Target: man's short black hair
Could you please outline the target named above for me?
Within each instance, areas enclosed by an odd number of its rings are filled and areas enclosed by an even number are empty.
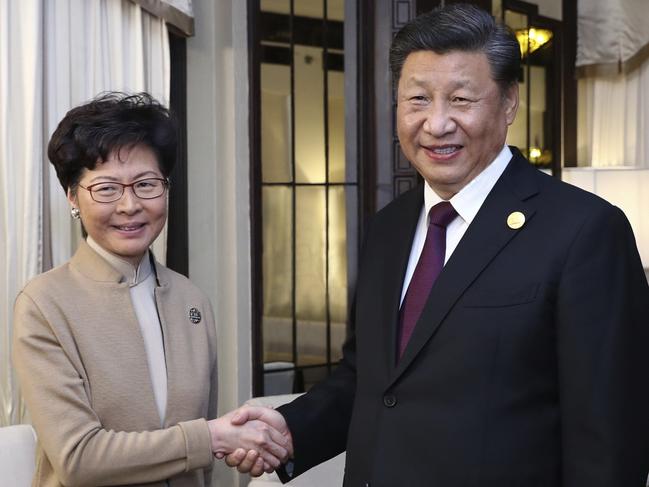
[[[415,18],[406,24],[395,36],[390,51],[390,66],[394,81],[398,82],[405,61],[409,54],[419,51],[432,51],[438,54],[444,54],[454,51],[481,52],[485,54],[491,67],[492,78],[498,83],[503,91],[518,81],[521,59],[520,48],[514,33],[502,23],[496,22],[490,14],[474,5],[459,3],[434,9]]]
[[[48,158],[54,166],[59,180],[65,191],[75,189],[80,179],[83,168],[94,169],[98,163],[105,162],[112,153],[143,143],[155,153],[160,170],[165,177],[169,176],[175,163],[178,137],[177,132],[177,122],[168,109],[162,105],[147,93],[129,94],[118,92],[106,92],[89,102],[70,110],[61,121],[52,136],[48,145]]]

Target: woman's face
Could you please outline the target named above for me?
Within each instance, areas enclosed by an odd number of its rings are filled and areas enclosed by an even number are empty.
[[[163,178],[155,153],[146,145],[140,144],[113,152],[104,163],[100,163],[92,170],[83,169],[75,195],[68,189],[68,199],[73,207],[78,207],[83,225],[89,236],[104,249],[136,265],[161,231],[166,221],[167,205],[166,191],[159,197],[152,199],[142,199],[137,197],[133,191],[133,187],[124,188],[123,196],[116,201],[105,203],[94,201],[89,191],[83,188],[100,183],[116,182],[126,184],[148,178]]]

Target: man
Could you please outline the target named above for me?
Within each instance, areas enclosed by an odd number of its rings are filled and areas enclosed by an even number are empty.
[[[434,10],[409,22],[395,37],[390,54],[393,76],[398,82],[397,128],[402,149],[426,183],[400,197],[378,213],[369,228],[362,254],[353,316],[355,333],[344,346],[344,358],[332,376],[295,401],[274,411],[252,408],[240,410],[236,420],[266,419],[293,438],[294,458],[289,468],[279,473],[284,481],[347,449],[345,486],[409,486],[644,487],[649,467],[649,387],[644,377],[649,371],[649,291],[630,226],[620,210],[597,197],[538,172],[515,150],[504,145],[508,126],[513,122],[518,104],[519,47],[513,34],[476,7],[456,4]],[[239,451],[227,459],[232,466],[242,461]],[[251,461],[242,462],[239,469],[251,469]]]

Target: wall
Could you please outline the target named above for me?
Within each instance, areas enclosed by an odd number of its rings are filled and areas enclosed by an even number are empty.
[[[219,409],[221,414],[236,407],[251,396],[251,340],[250,223],[248,127],[248,71],[246,2],[241,0],[195,0],[193,4],[195,15],[195,35],[187,42],[188,140],[189,270],[191,280],[207,293],[213,303],[217,324],[219,361]],[[236,474],[218,461],[215,471],[215,485],[234,486],[246,484]]]

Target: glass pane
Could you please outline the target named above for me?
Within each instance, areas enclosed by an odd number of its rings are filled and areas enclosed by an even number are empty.
[[[346,325],[348,317],[348,311],[350,280],[348,272],[350,260],[348,256],[351,250],[352,257],[355,261],[356,247],[356,237],[357,229],[353,225],[356,221],[357,207],[356,188],[330,187],[329,192],[329,303],[331,325],[331,360],[335,362],[341,359],[341,348],[346,336]]]
[[[263,256],[263,322],[264,362],[292,361],[292,264],[293,260],[292,205],[292,188],[272,186],[262,188]]]
[[[269,12],[289,14],[290,10],[290,0],[260,0],[260,10],[264,12]]]
[[[323,0],[294,0],[294,14],[297,16],[301,16],[321,19],[324,15],[324,4]]]
[[[527,126],[528,114],[527,79],[527,75],[522,82],[519,82],[519,106],[515,120],[509,128],[507,138],[507,144],[512,145],[517,147],[525,154],[527,150]]]
[[[297,182],[316,183],[325,182],[325,144],[324,121],[324,90],[321,27],[320,22],[308,23],[297,18],[294,23],[296,43],[294,52],[295,128],[295,156],[296,172],[295,177]],[[295,0],[294,9],[295,16],[322,19],[324,14],[324,2],[320,0]]]
[[[344,0],[327,0],[327,60],[326,64],[327,70],[328,96],[329,171],[328,177],[330,182],[356,182],[356,164],[350,164],[350,168],[346,168],[345,151],[345,100],[344,93],[345,89],[344,60]]]
[[[298,364],[303,365],[326,362],[326,313],[325,308],[326,300],[325,277],[326,254],[325,249],[325,187],[298,187],[296,191],[296,301]]]
[[[527,153],[528,115],[528,76],[527,69],[524,58],[523,63],[521,77],[519,80],[519,106],[516,118],[514,122],[509,128],[507,139],[507,143],[517,147],[525,154]],[[521,53],[526,52],[529,41],[527,29],[528,29],[528,16],[509,10],[505,10],[505,23],[516,33],[518,41],[521,46]]]
[[[261,128],[262,178],[263,182],[292,182],[291,167],[291,118],[290,95],[290,67],[279,64],[261,63]]]
[[[328,72],[328,111],[329,159],[329,182],[355,182],[355,164],[350,174],[346,174],[345,153],[345,111],[344,88],[344,72],[330,69]],[[329,52],[328,55],[331,65],[338,55],[334,52]]]
[[[531,162],[537,165],[544,166],[548,166],[551,162],[551,147],[549,139],[545,133],[545,123],[549,114],[547,110],[546,91],[547,87],[546,80],[546,68],[539,66],[530,66],[530,87],[531,91],[529,107],[530,111],[530,144],[528,156]]]
[[[320,48],[296,45],[294,58],[295,102],[295,144],[296,182],[321,183],[325,182],[325,143],[323,102],[324,98],[324,88],[322,64],[322,52]]]
[[[344,6],[345,0],[327,0],[327,19],[330,20],[340,21],[344,21]]]

